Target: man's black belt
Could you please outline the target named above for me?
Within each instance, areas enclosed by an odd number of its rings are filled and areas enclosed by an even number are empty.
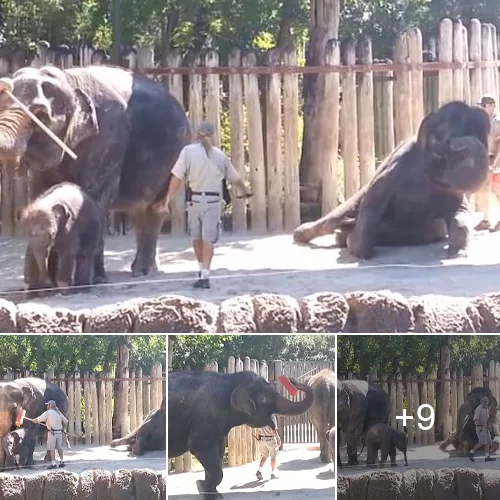
[[[204,196],[202,195],[213,196],[220,196],[220,193],[218,192],[206,191],[202,192],[192,191],[192,194],[195,195]]]

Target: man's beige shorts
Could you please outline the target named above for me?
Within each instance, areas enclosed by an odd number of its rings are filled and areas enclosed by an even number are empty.
[[[261,439],[259,442],[259,449],[261,458],[268,457],[275,458],[279,452],[279,448],[275,437],[271,439]]]
[[[188,211],[188,232],[193,240],[201,240],[210,242],[214,244],[218,242],[220,235],[220,231],[222,204],[219,198],[217,201],[202,201],[198,202],[194,201],[188,204],[187,213]]]
[[[63,434],[64,433],[60,432],[53,433],[49,431],[48,433],[47,440],[47,446],[48,450],[62,450],[63,448],[63,442],[62,438]]]
[[[478,437],[479,443],[479,444],[483,445],[490,444],[492,443],[490,431],[487,428],[483,427],[476,427],[476,433]]]

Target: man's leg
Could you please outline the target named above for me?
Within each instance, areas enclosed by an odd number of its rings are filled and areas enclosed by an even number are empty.
[[[491,187],[491,192],[494,196],[500,208],[500,187],[496,184],[492,184]],[[490,232],[496,232],[500,230],[500,220],[498,220],[496,224],[492,227],[490,228]]]
[[[262,469],[266,462],[269,454],[268,450],[266,445],[261,441],[260,444],[261,459],[259,465],[257,473],[256,471],[256,476],[258,480],[262,480],[263,478],[262,473]]]
[[[61,431],[57,437],[57,448],[60,461],[59,467],[64,467],[65,465],[64,461],[63,442],[63,434]]]
[[[47,437],[47,447],[48,449],[50,454],[51,464],[48,468],[48,469],[52,469],[57,467],[55,456],[56,440],[55,435],[51,432],[49,430]]]
[[[194,203],[189,206],[187,211],[188,217],[188,234],[191,236],[193,244],[193,248],[198,265],[198,277],[201,278],[201,274],[203,263],[203,251],[202,230],[201,221],[199,216],[200,208],[200,203]]]
[[[490,188],[490,175],[487,180],[479,190],[475,193],[476,199],[476,211],[482,212],[482,219],[480,223],[475,227],[475,230],[484,230],[490,228],[489,214]]]

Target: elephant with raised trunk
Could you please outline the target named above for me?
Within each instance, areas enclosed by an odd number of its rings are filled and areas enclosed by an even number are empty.
[[[460,407],[457,414],[457,420],[455,424],[455,429],[445,441],[438,446],[443,452],[450,444],[463,455],[467,454],[478,442],[475,426],[473,419],[475,410],[480,404],[481,399],[488,396],[489,402],[489,417],[490,431],[492,442],[490,450],[495,453],[500,447],[500,421],[497,402],[490,389],[485,387],[475,387],[467,396],[464,402]]]
[[[124,444],[135,455],[139,456],[143,455],[145,451],[162,450],[166,450],[166,401],[164,396],[160,407],[151,411],[142,424],[127,435],[121,438],[113,440],[110,444],[111,449]]]
[[[314,402],[308,412],[310,420],[317,432],[320,445],[320,460],[324,463],[330,463],[331,457],[328,444],[327,433],[335,424],[335,397],[336,379],[334,371],[330,369],[325,369],[312,376],[307,380],[307,384],[312,387],[314,395]]]
[[[52,66],[45,66],[40,68],[24,67],[15,72],[12,78],[12,93],[77,154],[76,161],[64,153],[61,148],[24,114],[5,92],[0,93],[0,156],[11,168],[30,172],[31,196],[36,197],[53,185],[63,181],[75,183],[91,196],[100,208],[101,218],[100,244],[94,263],[94,280],[100,282],[106,279],[104,264],[104,235],[108,209],[127,213],[136,232],[137,252],[131,268],[134,275],[146,275],[157,268],[156,259],[157,242],[161,226],[166,216],[162,203],[168,187],[169,174],[182,148],[189,139],[189,125],[183,107],[160,83],[118,67],[91,66],[62,70]],[[28,260],[35,257],[27,255]]]
[[[197,481],[198,489],[204,500],[223,498],[216,490],[223,478],[222,467],[225,438],[233,427],[245,424],[253,428],[276,427],[271,418],[272,414],[289,415],[302,414],[310,408],[314,399],[313,389],[308,385],[289,380],[295,387],[306,395],[300,402],[293,402],[281,395],[263,378],[252,372],[244,371],[232,374],[226,374],[214,372],[196,372],[171,372],[168,376],[168,457],[177,457],[189,451],[196,457],[205,469],[205,479]]]
[[[387,157],[377,170],[372,180],[338,207],[320,219],[300,225],[294,232],[294,241],[306,244],[319,236],[335,233],[339,246],[347,246],[351,254],[362,259],[372,258],[376,246],[395,246],[422,245],[443,240],[448,236],[448,258],[466,253],[470,237],[469,209],[466,194],[476,192],[487,178],[489,165],[487,148],[490,123],[488,116],[484,110],[476,106],[472,107],[460,101],[452,101],[426,116],[419,128],[417,136],[405,140]]]
[[[26,418],[33,419],[41,415],[46,409],[45,403],[53,399],[61,412],[67,417],[68,409],[68,400],[66,396],[59,386],[41,379],[32,377],[28,377],[6,382],[0,382],[0,440],[3,440],[12,431],[16,429],[16,419],[24,409]],[[35,433],[40,428],[40,434],[47,434],[47,429],[43,426],[38,426],[29,420],[25,419],[22,426],[28,429],[35,429]],[[0,460],[1,468],[3,469],[6,457],[3,445],[0,449]]]
[[[358,465],[357,444],[359,438],[364,436],[367,431],[372,425],[380,423],[388,424],[390,409],[390,399],[387,393],[378,385],[362,380],[345,380],[337,382],[337,431],[343,430],[346,438],[348,461],[348,465]],[[342,466],[339,450],[340,440],[339,436],[337,447],[337,457],[338,467]]]

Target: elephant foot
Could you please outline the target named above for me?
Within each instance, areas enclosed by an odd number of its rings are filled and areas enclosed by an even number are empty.
[[[356,454],[355,456],[349,457],[348,464],[349,465],[359,465],[359,463]]]
[[[141,260],[136,257],[131,267],[132,276],[134,277],[147,276],[157,271],[158,269],[158,265],[155,259],[149,262],[142,263]]]
[[[323,463],[330,463],[332,461],[330,456],[328,456],[320,455],[320,461]]]
[[[205,487],[205,481],[201,480],[197,480],[196,482],[199,493],[203,496],[203,500],[221,499],[225,498],[214,488],[213,487],[213,491],[208,491]]]
[[[449,248],[447,251],[447,258],[449,259],[466,258],[468,257],[468,253],[466,249],[461,249]]]
[[[308,222],[302,224],[294,230],[293,236],[294,242],[298,243],[302,243],[306,244],[317,237],[316,222]]]
[[[93,283],[94,285],[98,285],[102,284],[109,283],[109,281],[106,274],[102,274],[104,275],[95,275],[93,279]]]
[[[365,244],[360,243],[354,233],[350,233],[347,238],[346,244],[351,254],[355,257],[364,260],[368,260],[372,258],[375,253],[375,249],[370,246],[370,247]]]
[[[391,466],[394,467],[398,467],[398,464],[396,463],[391,463]]]

